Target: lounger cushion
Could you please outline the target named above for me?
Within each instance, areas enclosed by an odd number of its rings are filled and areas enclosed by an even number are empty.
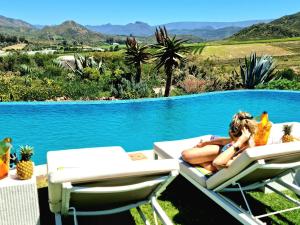
[[[208,189],[212,189],[240,173],[242,171],[248,166],[255,161],[262,159],[266,161],[276,160],[279,161],[281,157],[286,159],[287,156],[289,156],[288,161],[292,162],[300,159],[300,142],[292,142],[288,143],[273,144],[251,148],[250,148],[245,151],[235,160],[233,162],[231,166],[227,168],[221,170],[206,180],[206,184]]]
[[[112,147],[89,148],[79,149],[64,150],[54,151],[49,151],[47,154],[47,164],[48,174],[52,174],[52,173],[70,168],[87,167],[85,166],[93,165],[117,163],[117,164],[124,163],[130,161],[130,159],[126,152],[120,147],[116,146]],[[50,210],[54,213],[60,212],[61,208],[61,193],[62,187],[61,183],[57,183],[49,182],[48,186],[49,194],[49,200]]]
[[[199,140],[205,141],[210,140],[211,136],[212,135],[207,135],[199,137],[193,138],[174,141],[158,142],[154,143],[154,149],[156,154],[161,157],[167,159],[177,159],[179,160],[179,164],[180,170],[183,174],[187,174],[191,177],[202,186],[205,187],[206,183],[207,177],[193,166],[185,162],[181,159],[181,155],[182,151],[193,147],[201,141]]]
[[[84,188],[89,187],[103,187],[133,184],[139,182],[155,179],[155,177],[169,175],[171,171],[178,171],[179,167],[177,161],[172,159],[157,161],[132,161],[121,147],[110,147],[106,148],[82,149],[47,152],[48,161],[49,201],[51,211],[55,213],[60,213],[62,208],[61,202],[62,198],[62,183],[70,182],[74,186],[79,186]],[[116,195],[108,194],[97,195],[79,194],[73,193],[71,196],[70,204],[79,209],[86,208],[95,210],[99,205],[106,206],[106,203],[121,204],[130,200],[137,200],[148,195],[153,191],[155,187],[150,187],[135,193],[116,193]],[[113,195],[116,198],[112,199]]]
[[[99,194],[97,193],[93,194],[81,193],[71,193],[70,206],[74,207],[78,210],[93,211],[115,208],[145,200],[156,190],[159,184],[149,185],[141,189],[135,190],[126,190],[110,193],[113,189],[122,186],[137,184],[141,182],[151,181],[158,178],[170,175],[170,172],[179,170],[178,162],[173,159],[165,159],[167,160],[131,161],[125,165],[115,164],[107,165],[106,167],[100,166],[91,166],[80,170],[71,168],[56,172],[49,175],[49,181],[52,183],[58,183],[71,182],[73,187],[79,187],[84,189],[92,187],[99,187],[106,188],[107,192]]]
[[[247,167],[250,164],[259,159],[272,158],[284,155],[288,153],[294,154],[295,152],[299,153],[299,143],[293,143],[281,144],[281,138],[283,134],[282,127],[286,124],[293,124],[292,135],[296,137],[300,137],[300,123],[296,122],[290,122],[288,123],[283,123],[273,124],[267,146],[256,147],[252,149],[249,149],[242,154],[234,162],[229,168],[221,170],[209,178],[207,180],[207,177],[192,166],[186,163],[181,160],[181,155],[182,151],[186,149],[191,148],[197,144],[201,140],[209,140],[212,135],[209,135],[193,138],[173,141],[159,142],[154,143],[154,149],[156,153],[163,158],[171,158],[178,159],[180,163],[180,169],[181,173],[188,176],[192,178],[202,186],[210,188],[210,189],[214,188],[237,174]]]
[[[111,180],[115,179],[132,177],[145,176],[157,174],[169,173],[171,170],[175,170],[179,169],[178,162],[172,159],[167,159],[162,161],[158,160],[139,161],[113,162],[113,160],[110,164],[100,165],[90,165],[85,167],[79,168],[67,168],[56,171],[49,174],[49,183],[60,183],[69,182],[78,184],[81,183],[85,183],[93,181],[106,180]]]

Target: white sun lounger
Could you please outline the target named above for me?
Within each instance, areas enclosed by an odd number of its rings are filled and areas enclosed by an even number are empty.
[[[276,182],[291,190],[299,193],[300,189],[296,184],[288,183],[281,179],[283,176],[300,168],[300,142],[282,143],[250,148],[245,151],[234,161],[230,167],[221,170],[209,177],[196,168],[185,162],[181,158],[181,152],[194,146],[201,140],[209,140],[212,135],[207,135],[200,137],[176,141],[158,142],[154,143],[155,154],[160,158],[167,159],[177,159],[180,163],[180,174],[182,175],[200,190],[227,211],[243,224],[264,224],[260,219],[271,215],[293,210],[300,209],[300,202],[288,196],[269,185],[270,182]],[[253,190],[262,187],[266,187],[271,189],[276,193],[295,203],[295,207],[271,213],[256,216],[252,214],[250,206],[243,192]],[[240,191],[246,204],[247,210],[243,209],[231,200],[223,195],[222,192],[232,192],[235,191]],[[270,140],[274,141],[279,132],[272,132]],[[271,129],[281,128],[281,124]]]
[[[148,160],[132,161],[121,147],[105,147],[101,148],[81,149],[72,150],[52,151],[47,154],[49,202],[50,209],[55,215],[56,225],[62,224],[61,215],[74,215],[74,224],[77,224],[77,216],[89,216],[113,214],[128,210],[136,207],[145,224],[150,224],[141,210],[139,205],[151,203],[156,224],[157,222],[157,214],[163,224],[169,225],[173,224],[159,205],[156,198],[177,175],[179,167],[177,160],[166,160],[160,161]]]

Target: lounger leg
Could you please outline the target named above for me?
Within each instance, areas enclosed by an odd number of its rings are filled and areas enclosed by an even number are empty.
[[[56,213],[55,216],[55,224],[58,225],[62,225],[61,215]]]
[[[248,203],[247,199],[241,186],[239,183],[235,183],[239,188],[245,203],[248,210],[249,214],[253,216],[251,209]]]
[[[138,205],[137,210],[143,221],[146,225],[150,225],[150,223],[147,219],[139,206]]]
[[[152,208],[154,220],[155,221],[155,225],[158,225],[157,215],[154,209]]]
[[[152,197],[151,200],[152,207],[157,215],[158,215],[161,221],[164,225],[173,225],[172,221],[169,218],[163,210],[157,201],[155,197]]]

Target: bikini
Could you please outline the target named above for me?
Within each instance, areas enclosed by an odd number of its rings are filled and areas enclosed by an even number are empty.
[[[233,144],[233,142],[231,142],[225,145],[221,148],[220,153],[222,153],[232,146]],[[220,138],[220,136],[214,135],[212,135],[210,139],[212,142],[212,140],[216,140],[216,139]]]

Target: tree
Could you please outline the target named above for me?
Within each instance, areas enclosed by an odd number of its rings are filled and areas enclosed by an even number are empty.
[[[148,45],[139,45],[139,44],[134,37],[127,37],[126,42],[125,62],[130,65],[132,64],[135,66],[136,70],[135,82],[138,83],[141,81],[141,65],[142,63],[146,63],[151,57],[151,55],[150,53],[146,51],[149,47]]]
[[[65,40],[63,40],[62,43],[63,46],[67,46],[68,42]]]
[[[158,51],[155,55],[155,56],[157,60],[156,69],[158,70],[162,67],[164,66],[165,73],[167,78],[166,83],[164,96],[167,97],[170,95],[170,90],[172,82],[172,80],[173,70],[179,66],[179,64],[185,60],[185,57],[180,53],[182,53],[186,52],[186,48],[182,45],[188,40],[178,39],[177,40],[176,36],[170,38],[165,27],[158,27],[160,28],[156,28],[155,34],[157,42],[158,43],[153,46],[158,49]]]

